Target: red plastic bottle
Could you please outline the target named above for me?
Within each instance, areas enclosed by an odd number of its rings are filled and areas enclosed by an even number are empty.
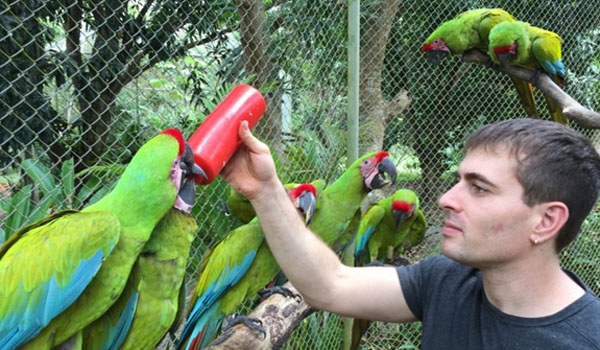
[[[238,134],[239,124],[244,120],[248,121],[251,130],[266,110],[265,100],[258,90],[248,85],[237,85],[211,113],[192,135],[188,141],[194,153],[195,163],[203,169],[207,175],[207,180],[197,174],[195,177],[195,183],[205,185],[210,184],[219,173],[241,143]]]

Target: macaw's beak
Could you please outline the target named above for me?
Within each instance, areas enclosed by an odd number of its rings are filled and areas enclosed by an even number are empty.
[[[397,230],[404,222],[409,216],[409,213],[405,211],[395,210],[394,209],[393,214],[395,221],[395,229]]]
[[[199,175],[207,178],[206,174],[199,166],[195,164],[194,157],[192,150],[188,143],[186,141],[184,152],[180,160],[180,167],[182,171],[181,184],[179,192],[179,197],[187,204],[191,206],[195,203],[195,187],[194,176]]]
[[[504,67],[508,66],[510,61],[511,61],[513,55],[509,52],[505,52],[503,53],[497,54],[498,59],[500,62],[502,67]]]
[[[196,175],[200,175],[206,179],[208,178],[206,174],[201,167],[196,164],[194,160],[194,155],[192,149],[186,141],[185,146],[185,150],[181,158],[180,168],[187,174]]]
[[[304,192],[299,198],[298,203],[299,209],[304,213],[304,217],[306,225],[310,224],[313,216],[316,209],[316,199],[314,195],[311,191]]]
[[[427,59],[429,63],[435,65],[439,65],[443,59],[449,55],[449,52],[448,52],[444,50],[430,50],[425,52],[426,56]]]
[[[376,189],[381,188],[386,185],[390,183],[395,184],[397,176],[397,170],[395,165],[389,157],[385,157],[378,165],[378,170],[379,170],[378,174],[374,177],[370,184],[370,189]]]

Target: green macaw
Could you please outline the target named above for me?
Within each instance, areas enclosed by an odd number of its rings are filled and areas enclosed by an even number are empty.
[[[466,11],[458,15],[454,18],[443,23],[427,38],[422,48],[426,54],[429,61],[434,64],[439,64],[447,55],[459,55],[470,49],[478,49],[484,52],[488,51],[488,41],[490,30],[500,23],[517,21],[514,17],[507,12],[501,9],[489,9],[485,8]],[[518,93],[522,105],[528,115],[537,118],[538,114],[535,104],[532,85],[528,82],[517,78],[510,77]]]
[[[251,203],[246,197],[236,191],[232,188],[230,188],[229,195],[227,201],[227,205],[231,213],[239,220],[244,224],[249,223],[256,215]]]
[[[193,172],[202,173],[201,169],[194,165],[191,150],[178,130],[170,129],[164,131],[149,141],[140,148],[127,167],[116,187],[99,201],[79,211],[72,210],[59,212],[21,229],[10,238],[0,249],[0,349],[49,349],[74,336],[80,338],[80,331],[108,310],[122,292],[134,263],[155,226],[171,207],[186,207],[194,193],[189,194],[191,180],[193,189]]]
[[[230,187],[228,198],[226,202],[229,209],[231,213],[241,222],[245,224],[249,223],[256,215],[253,207],[249,200],[244,196]],[[319,191],[325,186],[325,182],[323,179],[319,179],[312,182],[313,186]],[[285,186],[291,186],[295,185],[294,183],[290,183]]]
[[[85,328],[83,332],[83,349],[96,350],[120,349],[145,350],[154,350],[164,336],[176,323],[176,316],[185,306],[185,296],[180,304],[180,296],[185,294],[184,276],[190,249],[197,227],[194,217],[173,207],[157,225],[134,265],[125,289],[115,304],[101,317]]]
[[[399,189],[392,195],[381,200],[367,209],[361,220],[355,242],[355,260],[360,266],[375,260],[385,261],[389,246],[393,248],[395,253],[400,253],[421,242],[424,237],[426,226],[426,220],[422,211],[419,207],[419,199],[416,193],[408,189]]]
[[[391,260],[394,258],[387,256],[390,247],[398,256],[411,247],[423,241],[426,229],[426,220],[424,214],[419,206],[419,199],[416,193],[408,189],[400,189],[392,195],[381,200],[367,209],[361,220],[355,242],[355,264],[359,266],[374,262],[382,262],[387,259]],[[370,321],[361,319],[354,319],[351,344],[350,349],[354,350],[358,349],[360,340],[370,325]]]
[[[280,269],[271,252],[264,238],[258,218],[254,218],[251,222],[228,233],[223,240],[205,254],[202,261],[199,281],[192,296],[186,322],[182,333],[177,345],[178,349],[199,349],[205,347],[214,338],[220,327],[223,317],[236,311],[243,301],[253,296],[275,278]],[[295,184],[287,188],[288,194],[295,206],[304,216],[305,221],[309,222],[314,212],[317,189],[311,184]]]
[[[556,33],[533,26],[525,22],[516,21],[508,23],[502,23],[493,28],[490,32],[488,53],[490,57],[496,64],[520,66],[531,70],[542,69],[548,74],[556,84],[562,87],[564,83],[565,71],[561,56],[561,46],[562,38]],[[553,99],[545,95],[548,109],[554,121],[567,124],[568,120],[563,114],[560,108]]]
[[[360,205],[366,196],[371,190],[381,188],[390,183],[395,183],[397,172],[395,165],[386,151],[372,152],[362,156],[349,166],[347,170],[333,183],[325,188],[317,200],[317,206],[313,220],[308,227],[330,247],[339,242],[355,216],[356,212],[360,210]]]

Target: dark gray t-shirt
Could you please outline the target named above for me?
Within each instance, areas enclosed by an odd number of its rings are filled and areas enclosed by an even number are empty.
[[[442,256],[436,256],[422,260],[418,264],[397,269],[403,292],[409,307],[413,313],[423,324],[422,349],[442,350],[446,349],[469,350],[495,349],[526,350],[573,349],[577,350],[600,349],[600,301],[581,281],[578,277],[567,271],[574,280],[587,290],[586,294],[564,309],[553,315],[539,318],[526,318],[513,316],[503,313],[488,301],[483,290],[483,283],[479,269],[467,267]]]

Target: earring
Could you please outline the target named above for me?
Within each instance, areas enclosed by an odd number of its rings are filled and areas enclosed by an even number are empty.
[[[534,240],[534,245],[537,245],[538,244],[538,240],[537,236]]]

